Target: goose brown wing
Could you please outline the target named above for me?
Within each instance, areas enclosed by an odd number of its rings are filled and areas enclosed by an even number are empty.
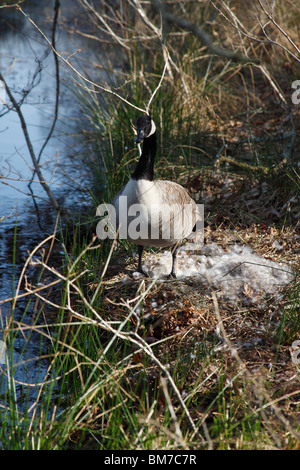
[[[183,239],[189,236],[193,231],[193,229],[200,215],[197,210],[197,206],[195,202],[184,188],[175,182],[156,180],[155,183],[155,188],[160,194],[159,198],[161,201],[162,208],[168,210],[169,206],[171,213],[173,209],[173,217],[170,222],[173,230],[173,226],[178,239],[182,238]],[[167,216],[166,221],[167,223]]]

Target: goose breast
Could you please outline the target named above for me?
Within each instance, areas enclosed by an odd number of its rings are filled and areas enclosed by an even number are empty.
[[[196,223],[199,218],[196,204],[190,197],[185,189],[181,186],[174,182],[157,180],[155,181],[130,179],[127,184],[115,197],[112,202],[116,210],[116,218],[117,226],[125,220],[127,226],[128,232],[126,238],[130,241],[144,246],[165,247],[172,246],[186,238],[191,234]],[[126,217],[124,220],[124,206],[121,207],[120,196],[127,196],[122,202],[126,202],[127,212]]]

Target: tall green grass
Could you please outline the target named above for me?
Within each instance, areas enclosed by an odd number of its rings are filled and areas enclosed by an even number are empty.
[[[187,347],[186,340],[176,346],[176,356],[171,348],[169,356],[157,356],[160,346],[151,346],[150,350],[134,326],[137,318],[135,311],[151,287],[126,309],[127,313],[118,319],[109,317],[104,292],[105,286],[96,285],[103,273],[101,261],[101,248],[97,243],[87,246],[84,240],[81,246],[76,237],[76,252],[72,258],[66,253],[62,270],[57,272],[63,279],[61,300],[51,321],[38,321],[38,316],[28,329],[26,318],[34,309],[31,301],[27,302],[23,316],[17,320],[13,318],[7,333],[8,359],[10,366],[7,380],[2,374],[1,435],[2,449],[36,449],[93,448],[110,450],[125,449],[197,449],[214,447],[219,449],[240,448],[247,449],[273,447],[274,443],[269,434],[263,412],[266,402],[262,402],[258,409],[253,405],[251,386],[241,370],[229,375],[222,362],[222,358],[212,354],[215,345],[209,336],[204,335],[196,340],[191,338],[191,347]],[[36,367],[43,360],[44,340],[48,342],[47,371],[45,379],[41,376],[41,383],[36,384],[36,399],[30,398],[30,388],[26,386],[27,376],[25,371],[31,367],[30,357],[26,358],[26,349],[33,340],[38,344],[40,335],[41,350],[36,352]],[[165,387],[161,381],[169,369],[174,382]],[[22,336],[22,346],[18,354],[25,363],[16,365],[15,352]],[[53,268],[37,258],[45,272],[53,273]],[[188,417],[177,396],[178,390],[189,412]],[[23,384],[21,390],[19,370],[24,370]],[[296,333],[298,327],[285,322]],[[175,407],[175,418],[170,406],[172,402]],[[139,347],[142,355],[134,359]],[[190,377],[196,374],[198,380],[191,381]],[[157,363],[152,363],[155,357],[159,358]],[[45,296],[43,307],[47,308]],[[172,364],[171,370],[166,364]]]
[[[253,449],[283,446],[294,448],[298,439],[289,431],[272,428],[272,402],[264,391],[268,390],[268,383],[262,383],[258,394],[254,383],[234,361],[233,355],[218,352],[215,336],[203,329],[197,337],[192,327],[182,339],[164,338],[149,346],[143,334],[146,320],[136,312],[139,307],[143,313],[143,305],[155,282],[139,286],[140,290],[127,288],[107,274],[108,267],[116,274],[119,259],[129,258],[132,249],[124,242],[113,252],[111,244],[91,238],[98,220],[95,216],[97,205],[110,200],[129,178],[138,157],[131,126],[140,113],[112,95],[87,93],[78,88],[74,91],[89,122],[89,127],[82,137],[86,139],[87,151],[92,156],[86,162],[94,177],[91,213],[74,221],[74,226],[56,233],[54,237],[64,250],[63,258],[53,266],[43,253],[36,253],[34,262],[40,269],[39,282],[47,284],[49,279],[57,281],[57,291],[40,290],[23,299],[17,298],[18,318],[12,313],[1,327],[7,346],[7,363],[1,376],[0,441],[3,449],[40,449],[91,448],[112,450],[137,449],[228,449],[232,448]],[[230,82],[229,76],[242,76],[240,64],[223,62],[200,51],[191,35],[185,40],[175,36],[172,48],[176,46],[179,71],[174,78],[166,77],[153,102],[151,114],[158,127],[157,175],[175,180],[212,168],[220,140],[213,149],[208,144],[202,149],[207,133],[225,136],[224,124],[233,109],[236,117],[241,93],[237,86],[238,80]],[[128,65],[125,82],[117,84],[123,95],[140,108],[146,105],[160,78],[163,67],[160,44],[155,42],[153,49],[146,43],[147,52],[134,41],[124,60]],[[291,295],[291,306],[286,309],[274,341],[279,346],[296,338],[299,331],[298,298],[299,292],[297,284]],[[35,354],[35,376],[40,363],[44,365],[40,381],[34,385],[29,381],[32,358],[26,354],[33,339],[37,347]],[[260,165],[265,164],[269,147],[262,159],[258,149],[250,143],[250,163]],[[203,22],[209,12],[199,4],[197,13]],[[184,89],[185,81],[188,86],[189,96]],[[14,254],[18,242],[15,233]]]

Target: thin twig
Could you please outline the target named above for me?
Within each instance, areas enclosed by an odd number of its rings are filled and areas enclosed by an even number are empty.
[[[157,92],[161,86],[166,72],[169,60],[169,55],[167,51],[167,59],[166,59],[163,71],[158,85],[152,94],[148,103],[146,109],[147,114],[149,114],[150,107],[153,100]]]
[[[295,54],[282,44],[277,41],[272,40],[266,32],[265,29],[257,17],[258,23],[266,36],[267,40],[262,39],[259,37],[255,36],[249,32],[233,12],[229,5],[227,5],[223,0],[221,3],[223,7],[227,10],[229,14],[233,17],[234,21],[231,21],[214,2],[210,0],[210,2],[216,10],[228,22],[241,34],[245,37],[260,44],[265,45],[273,45],[282,49],[288,54],[292,57],[298,62],[300,61],[300,58],[295,55]],[[289,41],[296,49],[300,53],[296,45],[284,30],[279,26],[277,22],[273,19],[272,21],[274,25]],[[262,9],[264,10],[263,6],[261,5]],[[266,11],[264,12],[268,15]]]
[[[74,72],[77,77],[78,77],[84,82],[91,86],[91,88],[85,86],[77,80],[73,78],[72,79],[79,87],[85,90],[93,93],[97,93],[97,89],[104,92],[108,93],[116,97],[128,105],[144,113],[145,110],[136,106],[124,98],[120,95],[109,88],[107,88],[94,82],[83,75],[66,59],[54,48],[51,42],[46,35],[37,25],[30,17],[29,15],[24,12],[20,6],[17,6],[18,10],[22,13],[41,35],[47,43],[51,49],[57,56],[57,57],[61,59],[64,64]]]
[[[59,63],[57,55],[54,52],[55,70],[56,89],[55,94],[55,102],[54,115],[51,127],[42,147],[41,148],[38,157],[38,164],[43,152],[52,135],[58,118],[59,96],[60,86],[59,67]],[[56,30],[59,12],[60,4],[59,0],[55,0],[55,4],[54,9],[55,12],[53,20],[52,33],[52,37],[51,41],[54,49],[56,48],[56,40],[55,38],[56,34]]]
[[[19,1],[13,4],[0,5],[0,9],[8,8],[17,7],[22,3],[25,1],[23,0],[19,0]]]
[[[170,13],[166,8],[164,3],[159,0],[153,0],[153,2],[156,7],[161,13],[164,19],[168,22],[172,23],[177,26],[193,33],[212,53],[217,55],[228,59],[235,60],[246,63],[251,62],[256,63],[260,63],[259,59],[255,58],[250,58],[243,55],[238,52],[231,51],[214,44],[211,38],[207,33],[197,26],[189,22]]]
[[[248,378],[250,382],[254,384],[253,390],[259,401],[261,396],[267,401],[268,405],[264,405],[261,409],[264,409],[268,406],[272,407],[273,410],[277,417],[284,425],[293,436],[299,441],[300,439],[300,434],[297,430],[293,428],[289,422],[282,413],[280,409],[277,407],[276,402],[279,400],[272,400],[268,393],[264,390],[262,388],[260,384],[256,379],[253,374],[250,373],[245,364],[240,357],[236,349],[231,342],[228,336],[224,326],[223,321],[220,314],[218,303],[215,293],[212,293],[212,297],[215,313],[217,317],[219,327],[226,344],[228,347],[233,358],[235,358],[240,367]]]
[[[22,129],[25,139],[28,150],[36,172],[38,176],[40,182],[43,188],[47,194],[50,201],[53,206],[57,212],[61,212],[67,221],[68,219],[67,212],[61,208],[58,202],[44,178],[32,145],[27,128],[27,126],[23,114],[19,105],[14,97],[1,72],[0,73],[0,79],[3,83],[6,90],[8,96],[13,106],[17,113],[20,120]]]
[[[258,0],[258,2],[261,8],[268,18],[273,24],[281,33],[288,41],[297,52],[299,55],[300,57],[300,50],[291,38],[279,25],[274,19],[273,14],[272,15],[266,10],[261,1],[262,0]],[[300,58],[297,58],[298,61],[300,61]],[[288,51],[289,53],[291,52],[289,51]]]

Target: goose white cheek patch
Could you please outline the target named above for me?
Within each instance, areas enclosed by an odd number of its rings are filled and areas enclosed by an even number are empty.
[[[151,128],[150,132],[147,137],[149,137],[154,134],[156,130],[156,126],[153,120],[151,118]]]

